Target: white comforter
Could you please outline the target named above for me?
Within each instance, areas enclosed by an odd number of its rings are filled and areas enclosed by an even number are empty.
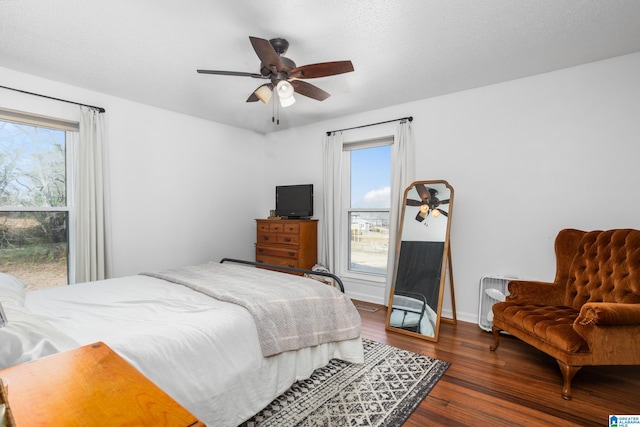
[[[263,356],[270,356],[286,351],[295,350],[328,342],[340,341],[359,337],[361,321],[360,317],[351,300],[333,287],[300,276],[256,268],[249,268],[233,264],[222,264],[215,262],[177,268],[151,273],[140,273],[183,285],[219,300],[235,303],[245,308],[252,314],[256,324]]]
[[[49,323],[75,340],[81,345],[103,341],[209,426],[235,427],[260,410],[297,380],[308,377],[315,369],[326,364],[333,357],[357,363],[363,362],[362,344],[360,338],[282,353],[271,357],[262,357],[255,323],[248,311],[237,305],[217,300],[183,286],[147,276],[140,275],[37,291],[27,293],[25,305],[31,312],[46,316]]]

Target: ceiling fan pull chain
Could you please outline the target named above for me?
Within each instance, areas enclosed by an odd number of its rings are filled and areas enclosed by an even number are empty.
[[[276,101],[277,96],[277,92],[273,90],[273,94],[271,98],[272,106],[272,123],[275,123],[276,112],[276,108],[277,100]]]
[[[278,92],[274,88],[273,94],[274,92],[274,96],[272,96],[273,102],[273,108],[275,112],[276,124],[276,125],[280,125],[279,116],[280,104],[279,100],[279,96]],[[272,116],[272,120],[273,122],[273,118]]]

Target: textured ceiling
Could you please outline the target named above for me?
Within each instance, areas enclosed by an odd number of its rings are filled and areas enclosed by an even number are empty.
[[[166,109],[264,133],[354,113],[399,104],[640,51],[640,0],[444,0],[326,0],[313,2],[277,0],[264,1],[250,0],[219,1],[205,0],[55,0],[0,0],[0,66]],[[295,105],[280,111],[281,122],[278,127],[271,122],[272,108],[261,103],[245,103],[248,96],[264,81],[251,78],[196,74],[196,69],[210,69],[259,72],[259,61],[247,37],[285,38],[291,43],[286,56],[301,64],[351,59],[356,72],[308,81],[333,95],[322,102],[299,96]]]

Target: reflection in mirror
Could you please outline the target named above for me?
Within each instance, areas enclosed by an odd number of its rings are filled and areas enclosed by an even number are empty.
[[[449,232],[453,200],[453,189],[445,180],[413,182],[406,190],[404,196],[403,209],[400,222],[398,244],[396,255],[396,264],[389,302],[387,329],[416,336],[437,342],[440,321],[445,280],[449,258]]]

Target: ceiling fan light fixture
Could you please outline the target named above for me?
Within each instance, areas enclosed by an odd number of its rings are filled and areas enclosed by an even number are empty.
[[[270,101],[272,94],[272,92],[267,85],[262,85],[264,86],[261,86],[254,92],[258,99],[265,104],[266,104]]]
[[[277,84],[276,88],[278,95],[279,100],[282,107],[287,107],[295,103],[294,92],[294,88],[287,80],[282,80]]]
[[[426,218],[429,212],[429,207],[426,205],[421,205],[417,214],[415,218],[417,222],[423,222]]]
[[[286,107],[290,106],[294,104],[296,100],[295,99],[293,96],[291,96],[287,98],[280,98],[280,104],[283,108]]]

